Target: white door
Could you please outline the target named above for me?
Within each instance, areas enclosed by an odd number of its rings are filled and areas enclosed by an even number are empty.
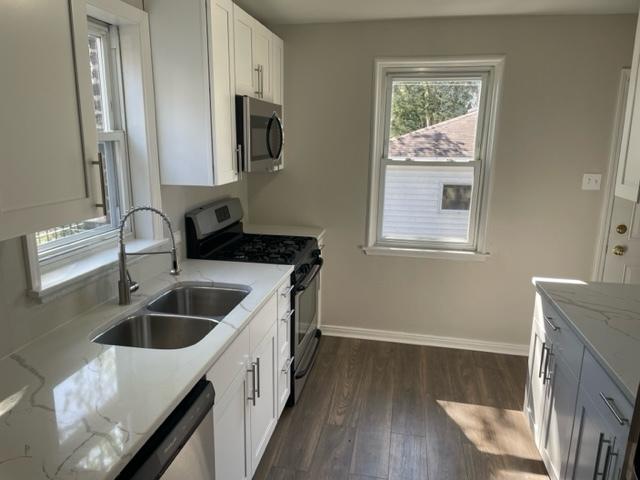
[[[253,364],[256,368],[255,383],[255,403],[250,406],[251,457],[252,470],[255,471],[265,450],[276,424],[278,416],[277,411],[276,389],[277,381],[276,374],[277,348],[276,343],[277,327],[275,323],[266,336],[255,350],[253,357]]]
[[[28,2],[3,2],[0,17],[0,57],[2,61],[2,87],[0,91],[0,234],[0,241],[46,228],[100,216],[98,184],[94,183],[100,172],[97,166],[97,136],[90,79],[86,3],[80,0],[35,0]]]
[[[578,389],[578,380],[564,360],[561,355],[551,353],[548,369],[549,370],[547,386],[547,401],[545,409],[545,425],[540,444],[543,455],[550,469],[549,473],[552,479],[558,480],[563,478],[567,466],[569,446],[571,439],[571,433],[574,417],[576,400]]]
[[[584,390],[580,389],[578,398],[574,423],[569,464],[566,478],[574,480],[591,479],[599,479],[616,480],[620,478],[621,462],[620,451],[624,452],[624,443],[620,443],[615,435],[616,428],[607,421],[598,407]]]
[[[545,398],[545,383],[544,379],[548,366],[544,363],[548,361],[548,347],[545,341],[545,335],[544,330],[540,327],[538,321],[534,320],[528,360],[528,377],[526,397],[526,409],[530,424],[534,434],[534,439],[537,445],[541,446],[541,431],[543,424],[543,418]],[[541,315],[540,295],[536,295],[536,304],[534,316]]]
[[[217,399],[214,407],[215,465],[216,479],[244,480],[250,477],[247,453],[247,420],[248,416],[247,403],[248,387],[244,367],[232,382],[222,398]]]
[[[209,64],[210,72],[211,106],[214,128],[214,174],[215,186],[237,181],[239,168],[236,161],[235,101],[234,48],[234,35],[233,4],[231,0],[213,0],[210,9],[210,37],[209,49],[210,59]]]
[[[283,40],[275,35],[272,35],[272,47],[271,70],[272,86],[271,84],[272,92],[272,102],[281,105],[283,104],[283,76],[284,74],[283,70],[284,64],[284,47]]]
[[[607,242],[602,280],[606,282],[621,283],[640,283],[640,217],[636,203],[616,196],[613,202],[613,208]]]
[[[271,64],[272,33],[262,25],[256,22],[253,29],[253,55],[254,69],[258,74],[257,80],[259,93],[258,97],[267,101],[272,101],[273,97],[272,87]]]
[[[233,8],[234,20],[234,36],[235,58],[235,72],[236,94],[256,97],[258,92],[256,80],[258,72],[254,72],[253,48],[252,44],[253,40],[253,33],[254,19],[235,4]]]

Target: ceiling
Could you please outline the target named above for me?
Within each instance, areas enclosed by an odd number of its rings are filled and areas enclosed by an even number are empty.
[[[236,0],[241,7],[264,22],[270,24],[324,23],[337,22],[407,18],[454,16],[540,14],[593,14],[638,13],[639,0]]]

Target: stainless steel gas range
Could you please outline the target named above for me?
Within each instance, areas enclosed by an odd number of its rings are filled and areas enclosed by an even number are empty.
[[[288,403],[293,404],[298,400],[310,372],[313,367],[320,343],[321,333],[318,328],[319,276],[323,263],[317,239],[311,237],[255,234],[244,233],[242,223],[243,213],[240,201],[236,198],[230,198],[202,206],[188,212],[185,217],[186,229],[187,257],[194,259],[200,259],[293,265],[295,269],[291,275],[291,346],[292,350],[291,395]]]

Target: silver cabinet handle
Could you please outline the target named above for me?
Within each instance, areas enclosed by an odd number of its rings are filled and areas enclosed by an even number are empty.
[[[281,321],[286,323],[291,317],[295,311],[294,309],[290,309],[281,319]]]
[[[254,92],[259,98],[261,93],[260,90],[260,65],[257,65],[254,69],[254,70],[257,74],[257,90],[254,90]]]
[[[295,287],[295,285],[291,285],[288,289],[280,294],[283,298],[285,298],[292,292]]]
[[[552,322],[553,317],[548,316],[544,316],[544,319],[545,321],[550,327],[553,331],[559,331],[560,329],[559,327]]]
[[[538,373],[539,378],[541,378],[543,374],[543,365],[545,365],[545,358],[548,348],[545,341],[542,345],[541,354],[539,368],[539,375]]]
[[[608,408],[614,416],[620,425],[623,426],[629,424],[629,420],[623,417],[616,405],[614,399],[610,397],[606,397],[604,393],[600,392],[600,396],[605,403]]]
[[[256,366],[257,368],[256,377],[258,380],[258,388],[257,390],[258,398],[260,398],[260,357],[259,357],[257,358],[256,359]]]
[[[98,152],[98,161],[92,161],[91,164],[95,166],[99,169],[99,175],[101,191],[101,203],[96,203],[95,206],[103,209],[104,216],[108,214],[107,210],[106,187],[104,167],[104,161],[102,153]]]
[[[292,363],[293,363],[294,357],[290,357],[285,364],[282,369],[281,372],[284,374],[288,373]]]
[[[548,347],[545,363],[543,381],[543,385],[547,385],[545,384],[552,379],[552,373],[549,368],[550,366],[550,360],[553,355],[552,349]]]
[[[602,453],[603,447],[606,443],[610,447],[610,441],[605,439],[604,433],[600,433],[597,451],[594,468],[594,474],[593,478],[595,480],[599,477],[605,479],[606,469],[601,472],[599,470]]]
[[[603,473],[603,477],[605,480],[609,478],[612,463],[612,459],[618,457],[618,452],[613,452],[613,443],[610,443],[607,448]]]
[[[262,99],[264,96],[264,75],[263,66],[261,65],[259,66],[260,70],[260,95]]]
[[[252,376],[252,386],[251,391],[252,391],[251,395],[246,398],[251,401],[254,407],[256,404],[256,363],[252,362],[250,368],[246,371],[251,372]]]

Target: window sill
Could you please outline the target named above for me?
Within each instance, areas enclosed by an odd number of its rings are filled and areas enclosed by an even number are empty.
[[[440,250],[398,247],[376,246],[369,246],[367,247],[361,247],[363,251],[366,255],[381,256],[394,256],[420,258],[426,258],[446,260],[481,262],[485,261],[490,257],[490,253],[483,253],[467,251],[444,250]]]
[[[113,272],[117,269],[118,253],[118,248],[109,248],[104,250],[93,252],[78,259],[42,273],[40,277],[40,288],[29,290],[29,295],[42,303],[46,303],[65,294],[82,287],[88,282]],[[169,239],[158,240],[138,239],[127,242],[127,251],[140,253],[154,250],[168,244]],[[129,264],[134,263],[145,257],[136,257],[128,259]]]

